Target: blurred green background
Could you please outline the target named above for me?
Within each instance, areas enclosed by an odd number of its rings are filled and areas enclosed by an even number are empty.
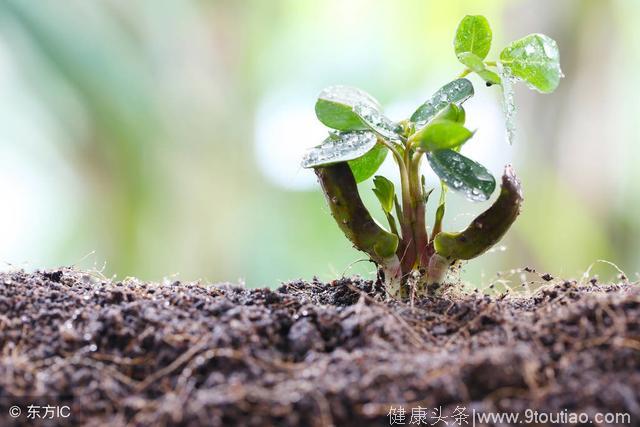
[[[322,141],[325,130],[314,118],[314,98],[324,86],[340,83],[361,87],[381,100],[391,118],[404,119],[431,93],[462,71],[453,53],[452,38],[459,19],[466,14],[485,14],[494,28],[494,46],[488,59],[495,59],[505,43],[533,32],[544,32],[558,41],[565,78],[554,95],[541,95],[519,86],[516,93],[518,135],[514,147],[506,144],[498,88],[487,88],[473,76],[477,95],[467,105],[468,124],[479,131],[464,151],[499,175],[506,162],[513,162],[524,183],[526,199],[523,214],[499,249],[466,265],[465,277],[481,286],[499,271],[527,265],[568,277],[578,277],[597,258],[615,262],[631,276],[640,269],[640,202],[639,79],[635,78],[640,62],[640,1],[485,1],[329,0],[317,1],[47,1],[7,0],[0,2],[0,260],[3,267],[43,268],[64,265],[104,269],[105,273],[154,279],[175,275],[184,280],[245,281],[248,286],[275,286],[280,281],[299,277],[329,279],[345,274],[371,274],[373,267],[345,240],[330,216],[312,173],[297,166],[304,149]],[[446,224],[449,228],[464,227],[472,215],[488,207],[451,195]],[[370,207],[381,217],[367,182],[361,188]],[[393,163],[382,166],[396,180]],[[604,277],[614,275],[609,266],[601,271]]]

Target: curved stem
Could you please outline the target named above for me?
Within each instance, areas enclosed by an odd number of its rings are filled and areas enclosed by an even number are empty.
[[[381,142],[391,150],[394,156],[400,165],[403,162],[401,153],[398,150],[396,144],[393,143],[386,140],[382,138],[377,139]]]
[[[316,167],[315,171],[328,203],[331,212],[336,222],[345,235],[354,245],[357,249],[367,253],[376,262],[380,264],[385,259],[396,255],[398,244],[398,236],[385,230],[375,222],[360,197],[355,179],[348,163],[342,162],[331,165]]]
[[[507,165],[503,174],[501,190],[498,198],[489,208],[474,219],[465,230],[455,233],[439,233],[434,239],[434,246],[436,253],[450,259],[468,260],[476,257],[483,253],[499,241],[509,228],[519,214],[523,198],[521,186],[510,165]]]

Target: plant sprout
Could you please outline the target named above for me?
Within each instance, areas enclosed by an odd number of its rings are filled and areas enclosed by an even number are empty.
[[[472,202],[488,201],[496,187],[495,179],[485,167],[459,153],[462,147],[475,133],[465,127],[465,110],[461,105],[475,93],[472,83],[464,77],[474,72],[490,86],[502,86],[508,138],[511,142],[514,133],[513,120],[514,110],[512,84],[518,80],[543,93],[555,91],[561,77],[558,48],[554,40],[542,34],[532,34],[513,42],[503,49],[497,61],[486,61],[491,45],[492,33],[487,20],[482,16],[465,16],[459,24],[454,39],[455,54],[465,68],[459,77],[440,88],[406,120],[395,122],[385,116],[379,103],[371,96],[360,89],[344,86],[332,86],[321,91],[315,106],[316,115],[323,124],[332,129],[323,143],[307,151],[301,166],[314,169],[337,224],[356,248],[368,254],[371,260],[377,264],[390,297],[402,299],[415,295],[439,294],[443,291],[447,273],[457,262],[478,257],[499,241],[518,216],[523,199],[520,184],[510,164],[505,167],[498,197],[488,209],[473,220],[465,230],[458,232],[446,232],[442,230],[447,191],[459,192]],[[389,230],[385,229],[374,220],[360,198],[357,184],[371,178],[386,158],[390,151],[401,173],[399,195],[391,181],[381,175],[373,178],[373,188],[388,222]],[[440,193],[432,227],[428,230],[426,222],[426,205],[434,189],[426,189],[425,177],[419,171],[424,158],[440,180]]]

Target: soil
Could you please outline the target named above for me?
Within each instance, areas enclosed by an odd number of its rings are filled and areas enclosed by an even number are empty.
[[[454,425],[453,412],[534,410],[544,413],[628,413],[632,424],[640,424],[640,286],[631,283],[609,284],[565,282],[553,278],[541,289],[529,295],[483,295],[479,293],[417,300],[412,304],[384,301],[381,285],[356,278],[324,283],[318,281],[286,283],[277,290],[247,289],[227,284],[207,285],[199,283],[146,283],[132,279],[114,282],[94,273],[65,269],[31,273],[21,271],[0,273],[0,425],[29,424],[23,416],[13,419],[6,415],[8,406],[36,400],[70,405],[71,416],[54,422],[83,425],[340,426],[390,425],[389,412],[406,411],[406,426],[416,408],[428,408],[429,415],[437,409]]]

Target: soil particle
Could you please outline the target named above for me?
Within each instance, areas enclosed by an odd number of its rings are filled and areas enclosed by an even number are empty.
[[[349,277],[328,283],[295,281],[276,289],[247,289],[228,284],[208,285],[181,282],[145,283],[135,280],[111,281],[91,273],[64,269],[30,273],[19,271],[0,274],[0,426],[21,421],[5,418],[9,407],[24,395],[70,404],[73,424],[85,425],[340,426],[389,425],[389,407],[405,407],[408,425],[412,408],[441,408],[442,414],[450,414],[458,407],[483,411],[595,412],[621,412],[630,414],[633,425],[640,423],[640,289],[634,284],[551,282],[532,295],[491,297],[478,293],[416,300],[413,306],[394,301],[386,302],[381,284]]]
[[[322,345],[323,341],[322,336],[312,321],[305,317],[295,322],[288,332],[288,340],[290,347],[292,353],[297,356],[297,359],[304,357],[309,351],[323,351],[324,346]]]

